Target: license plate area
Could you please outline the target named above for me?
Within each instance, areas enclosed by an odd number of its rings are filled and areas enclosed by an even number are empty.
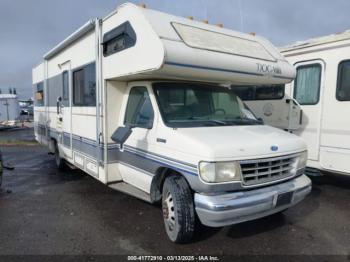
[[[291,203],[293,195],[294,192],[285,192],[287,193],[283,193],[279,195],[278,195],[276,203],[276,204],[275,208],[276,207],[287,205]]]

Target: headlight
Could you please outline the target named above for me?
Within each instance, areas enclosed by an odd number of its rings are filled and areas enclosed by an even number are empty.
[[[205,182],[212,183],[227,182],[236,181],[240,181],[241,179],[241,175],[240,166],[238,162],[233,161],[231,162],[216,162],[212,163],[208,162],[201,162],[199,165],[199,173],[201,177]]]
[[[307,151],[303,151],[305,152],[302,152],[298,158],[298,162],[297,169],[301,169],[306,167],[307,162],[308,158],[308,154]]]

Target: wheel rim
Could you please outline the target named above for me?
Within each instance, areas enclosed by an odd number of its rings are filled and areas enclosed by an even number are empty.
[[[165,199],[163,201],[163,215],[165,223],[167,227],[170,231],[173,231],[175,227],[175,212],[173,198],[170,192],[167,192]]]

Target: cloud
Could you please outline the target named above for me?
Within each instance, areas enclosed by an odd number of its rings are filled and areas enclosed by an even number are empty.
[[[7,89],[10,85],[16,87],[22,95],[27,97],[31,95],[31,70],[40,60],[42,55],[91,18],[104,16],[125,1],[119,0],[34,0],[0,0],[0,33],[1,37],[0,46],[0,88]],[[145,0],[147,7],[181,16],[193,16],[198,20],[208,19],[212,23],[223,23],[225,27],[240,31],[254,32],[269,39],[277,46],[285,45],[296,41],[337,32],[350,28],[350,19],[348,19],[348,10],[350,10],[350,0],[320,0],[316,1],[296,0],[271,0],[267,1],[255,0],[241,0],[241,6],[237,0]],[[131,2],[137,3],[141,2],[132,0]]]

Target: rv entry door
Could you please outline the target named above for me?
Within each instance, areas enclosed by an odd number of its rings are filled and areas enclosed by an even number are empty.
[[[61,72],[61,76],[62,88],[61,96],[57,97],[56,111],[57,115],[56,122],[57,120],[57,130],[61,138],[59,142],[60,144],[60,150],[64,151],[66,156],[72,158],[72,133],[71,126],[72,128],[71,117],[72,112],[71,107],[71,103],[72,105],[71,98],[72,91],[71,84],[71,64],[69,60],[60,65]]]
[[[303,113],[301,124],[301,128],[293,132],[304,139],[308,144],[308,151],[309,159],[317,161],[319,158],[320,136],[321,127],[322,107],[323,77],[324,78],[323,74],[325,66],[323,61],[319,60],[311,60],[313,61],[299,62],[295,64],[297,71],[297,77],[291,85],[290,94],[301,106]]]

